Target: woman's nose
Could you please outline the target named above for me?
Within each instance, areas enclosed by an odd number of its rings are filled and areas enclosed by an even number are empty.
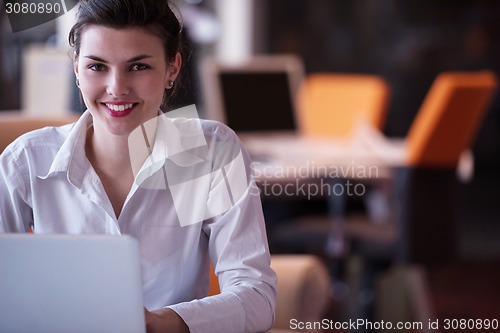
[[[112,96],[117,97],[121,96],[126,95],[130,92],[130,89],[128,81],[125,76],[125,75],[118,73],[111,73],[109,79],[106,90],[107,93]]]

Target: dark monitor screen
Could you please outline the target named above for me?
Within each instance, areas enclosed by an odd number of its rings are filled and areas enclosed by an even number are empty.
[[[219,77],[222,96],[222,101],[226,119],[226,124],[237,132],[260,131],[288,131],[296,129],[294,107],[292,101],[293,97],[291,91],[288,74],[287,72],[252,71],[248,72],[225,72],[219,73]]]

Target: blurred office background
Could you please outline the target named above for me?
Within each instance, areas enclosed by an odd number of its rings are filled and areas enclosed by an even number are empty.
[[[401,138],[406,135],[425,96],[436,76],[443,71],[491,70],[500,76],[500,2],[496,0],[253,0],[177,0],[177,4],[184,16],[186,38],[190,56],[186,67],[190,78],[187,82],[188,93],[179,96],[177,106],[195,103],[203,114],[205,100],[201,94],[199,64],[207,55],[229,62],[260,54],[295,54],[303,61],[306,74],[322,72],[372,74],[381,76],[390,84],[391,93],[383,133],[390,138]],[[475,319],[500,313],[500,291],[498,285],[500,260],[500,97],[496,93],[476,136],[472,148],[474,156],[474,173],[472,179],[457,186],[457,249],[459,264],[429,271],[434,307],[440,316]],[[30,108],[37,112],[55,113],[40,106],[62,103],[61,110],[81,112],[74,84],[66,33],[72,21],[65,17],[25,31],[12,33],[6,13],[0,13],[0,110],[18,110]],[[54,83],[33,94],[44,100],[27,100],[36,78],[32,74],[50,76],[55,74]],[[291,200],[289,213],[300,206],[296,213],[325,210],[325,203],[320,201],[298,202]],[[342,300],[334,295],[330,316],[335,316]],[[247,87],[258,94],[260,87]],[[364,207],[355,205],[352,209],[362,211]],[[280,224],[291,216],[285,216],[282,221],[272,221]],[[267,211],[273,218],[277,215]],[[29,85],[26,80],[35,80]]]
[[[443,71],[489,69],[500,73],[500,19],[500,4],[493,0],[443,0],[439,1],[423,0],[408,1],[386,0],[381,1],[369,0],[342,1],[338,0],[272,0],[225,1],[221,0],[176,0],[180,9],[186,12],[185,25],[189,35],[188,44],[191,50],[190,65],[196,67],[199,60],[208,55],[231,60],[258,54],[292,53],[301,57],[307,73],[330,72],[375,74],[383,76],[391,84],[391,98],[384,133],[392,137],[404,137],[430,85],[437,74]],[[68,15],[28,30],[13,34],[4,10],[0,16],[1,34],[1,89],[0,110],[15,110],[23,107],[23,79],[27,74],[23,64],[25,52],[35,45],[67,47]],[[500,162],[500,127],[498,97],[483,123],[474,148],[479,167],[495,169]],[[195,69],[195,74],[191,81],[193,96],[185,96],[185,103],[196,101],[202,105]],[[47,72],[59,70],[52,67],[43,70]]]

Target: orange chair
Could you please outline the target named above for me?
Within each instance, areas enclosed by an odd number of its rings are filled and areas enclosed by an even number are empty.
[[[454,167],[458,162],[461,153],[471,145],[480,124],[492,98],[498,82],[493,72],[489,71],[480,71],[478,72],[446,72],[437,76],[418,112],[411,126],[406,139],[407,143],[407,161],[409,166]]]
[[[351,74],[317,73],[307,76],[300,87],[297,99],[297,105],[299,125],[302,135],[309,136],[338,138],[350,140],[359,132],[359,125],[367,125],[372,128],[378,133],[382,131],[385,121],[390,95],[390,87],[384,78],[374,75]],[[286,226],[287,231],[279,232],[283,235],[283,244],[286,248],[289,244],[288,237],[295,239],[295,232],[302,233],[302,227],[313,234],[321,233],[328,234],[331,229],[337,227],[336,223],[325,223],[325,217],[319,217],[305,216]],[[337,207],[335,212],[330,212],[330,215],[343,215],[344,198],[331,197],[330,207]],[[298,239],[298,243],[291,241],[293,247],[304,242]],[[300,230],[294,230],[295,225]]]
[[[209,283],[209,296],[213,296],[219,294],[220,292],[220,288],[219,284],[218,279],[214,271],[213,265],[210,263]]]
[[[455,259],[456,255],[455,233],[458,201],[457,202],[458,184],[456,170],[461,153],[470,147],[490,103],[497,86],[497,79],[492,71],[480,71],[476,72],[446,72],[437,76],[428,93],[411,126],[406,139],[407,166],[396,170],[394,179],[397,216],[400,235],[397,252],[403,260],[431,265],[445,262]]]
[[[313,255],[271,255],[271,267],[276,272],[278,279],[277,285],[278,293],[278,297],[275,314],[275,321],[272,331],[289,330],[290,326],[290,320],[295,319],[301,322],[317,322],[323,319],[330,297],[330,280],[328,272],[323,262]],[[216,295],[220,293],[218,281],[212,266],[210,266],[210,290],[209,295]],[[319,332],[319,330],[311,329],[306,332]]]
[[[313,136],[338,137],[350,137],[358,122],[364,121],[379,129],[383,128],[390,92],[389,87],[385,80],[380,77],[372,75],[342,74],[329,74],[324,73],[309,75],[300,86],[298,97],[298,117],[301,131],[304,135]]]
[[[327,137],[346,139],[353,138],[358,131],[360,125],[367,125],[379,132],[383,131],[390,95],[390,89],[388,83],[381,77],[374,75],[351,74],[318,73],[309,75],[303,82],[299,89],[297,100],[297,105],[299,125],[302,134],[306,136]],[[331,202],[330,207],[341,207],[343,199],[339,200],[333,196],[329,199],[337,202]],[[338,208],[332,215],[340,215],[342,208]],[[293,228],[287,228],[290,230],[285,234],[294,233]],[[310,223],[306,222],[305,228],[310,229]],[[306,217],[299,220],[310,220],[312,217]],[[325,224],[326,229],[331,229],[330,224]]]
[[[497,79],[492,71],[479,71],[475,72],[444,72],[436,77],[425,98],[413,122],[405,139],[405,163],[394,171],[393,188],[395,201],[394,206],[396,223],[375,225],[369,221],[357,221],[345,225],[346,236],[364,244],[371,243],[380,244],[403,260],[427,264],[443,262],[452,259],[455,255],[455,228],[457,182],[456,170],[461,154],[471,146],[497,87]],[[398,247],[396,251],[391,247],[398,242]]]
[[[72,115],[70,114],[62,116],[38,117],[24,114],[20,112],[0,112],[0,153],[13,141],[18,137],[23,134],[30,131],[48,126],[59,126],[74,122],[78,119],[79,115],[76,114]]]
[[[394,315],[410,316],[414,319],[428,316],[432,307],[426,291],[419,290],[415,300],[415,287],[421,288],[426,281],[424,276],[417,277],[420,281],[420,287],[412,280],[407,282],[407,275],[415,275],[415,267],[419,269],[442,265],[456,258],[455,239],[458,185],[456,169],[461,153],[471,145],[497,87],[497,79],[491,71],[478,72],[446,72],[438,75],[429,90],[411,126],[405,141],[406,157],[402,166],[394,170],[393,187],[394,192],[392,196],[395,200],[393,210],[394,220],[378,224],[372,223],[365,218],[350,217],[343,227],[343,233],[350,242],[351,249],[364,256],[376,259],[379,254],[385,259],[398,258],[397,262],[417,263],[423,266],[397,266],[380,275],[377,285],[382,292],[377,294],[376,305],[377,320],[394,321]],[[325,218],[298,220],[298,229],[295,233],[303,235],[308,231],[316,235],[326,235],[332,231],[332,224]],[[361,268],[356,267],[355,273],[360,275]],[[397,318],[402,321],[408,318]]]

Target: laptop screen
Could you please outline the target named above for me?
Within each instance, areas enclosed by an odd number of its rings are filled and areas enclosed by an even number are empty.
[[[259,56],[239,64],[225,64],[212,60],[204,64],[204,87],[206,106],[206,114],[209,119],[213,119],[223,122],[237,132],[259,132],[292,131],[297,130],[295,104],[296,92],[302,78],[302,66],[299,60],[292,56]]]
[[[245,72],[239,73],[233,72],[231,73],[221,73],[219,77],[222,94],[222,101],[226,117],[226,124],[237,132],[287,130],[292,131],[296,128],[292,98],[288,80],[288,72]]]

